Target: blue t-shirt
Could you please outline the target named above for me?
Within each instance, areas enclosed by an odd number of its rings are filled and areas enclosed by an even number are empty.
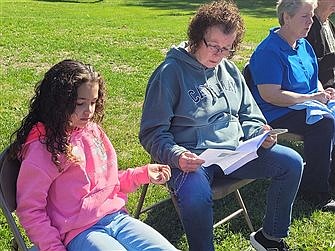
[[[302,38],[297,40],[295,50],[283,39],[276,32],[280,27],[270,29],[270,34],[259,44],[250,59],[250,69],[253,80],[252,87],[252,92],[255,99],[262,111],[268,122],[270,122],[292,111],[290,108],[273,105],[262,99],[256,85],[267,84],[276,84],[280,85],[282,90],[286,90],[298,93],[304,93],[304,94],[317,92],[318,74],[318,68],[317,59],[311,45],[309,43],[306,39]]]

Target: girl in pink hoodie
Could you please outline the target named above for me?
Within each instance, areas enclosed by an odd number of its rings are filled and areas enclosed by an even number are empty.
[[[127,193],[132,192],[142,184],[148,183],[163,184],[170,178],[170,169],[167,165],[150,164],[140,167],[119,171],[116,153],[110,141],[98,123],[102,121],[104,106],[104,80],[91,66],[70,60],[64,60],[51,68],[45,75],[42,81],[36,87],[34,96],[30,102],[30,109],[28,115],[23,119],[21,127],[13,134],[13,142],[11,146],[11,156],[18,156],[22,162],[17,183],[17,214],[29,238],[41,250],[70,251],[145,250],[176,250],[165,238],[152,228],[144,223],[129,216],[125,208],[127,200]]]

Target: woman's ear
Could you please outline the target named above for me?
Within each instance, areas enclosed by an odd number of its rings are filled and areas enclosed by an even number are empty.
[[[289,24],[291,18],[289,14],[286,12],[284,12],[283,15],[283,19],[284,23],[283,26]]]

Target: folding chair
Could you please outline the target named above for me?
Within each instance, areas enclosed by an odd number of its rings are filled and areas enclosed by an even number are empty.
[[[8,147],[0,154],[0,205],[14,238],[12,241],[12,245],[11,250],[30,251],[39,251],[35,246],[28,248],[20,231],[14,219],[13,214],[16,208],[16,182],[20,167],[20,162],[16,159],[14,160],[9,158],[8,153]]]
[[[252,224],[245,205],[241,196],[239,189],[248,184],[254,181],[254,179],[237,179],[225,177],[221,178],[215,178],[212,185],[213,199],[216,200],[221,199],[234,192],[235,197],[240,207],[235,211],[228,215],[224,218],[213,225],[214,229],[215,228],[220,225],[225,223],[241,214],[243,214],[245,220],[251,232],[254,232],[254,228]],[[176,199],[173,194],[170,193],[170,197],[145,208],[143,208],[144,203],[147,192],[149,185],[147,184],[142,186],[142,189],[140,197],[134,216],[135,218],[139,218],[140,215],[154,208],[171,199],[177,212],[180,220],[180,214]]]

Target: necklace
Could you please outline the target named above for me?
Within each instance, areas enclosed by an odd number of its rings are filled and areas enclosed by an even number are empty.
[[[177,194],[185,182],[187,178],[188,174],[188,172],[180,172],[176,178],[175,178],[173,182],[173,187],[175,188],[170,188],[168,187],[169,192],[175,196],[177,196]]]

